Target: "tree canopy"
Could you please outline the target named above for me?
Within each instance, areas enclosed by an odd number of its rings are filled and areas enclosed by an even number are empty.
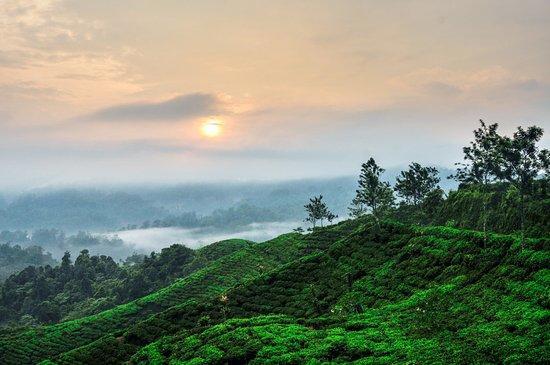
[[[328,222],[332,222],[338,216],[331,212],[328,208],[326,204],[323,200],[323,196],[319,195],[318,197],[314,197],[310,199],[309,203],[304,206],[309,216],[305,219],[306,222],[310,222],[313,226],[314,229],[318,221],[319,221],[322,228],[325,218]]]
[[[399,197],[403,198],[407,203],[415,205],[422,203],[429,193],[436,189],[440,179],[438,175],[438,170],[434,167],[425,167],[420,165],[419,163],[414,162],[409,165],[409,169],[401,172],[400,176],[397,177],[395,186],[394,188]]]
[[[370,211],[377,220],[380,215],[387,211],[393,206],[394,202],[393,190],[391,188],[389,183],[381,180],[380,176],[385,170],[377,164],[372,156],[367,162],[362,164],[358,183],[359,187],[356,191],[356,195],[352,202],[350,209],[350,214],[356,217],[360,216]]]

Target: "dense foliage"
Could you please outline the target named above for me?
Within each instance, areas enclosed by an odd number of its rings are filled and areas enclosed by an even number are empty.
[[[249,241],[239,240],[228,240],[195,251],[181,245],[173,245],[164,249],[158,254],[143,257],[135,256],[126,265],[120,266],[110,256],[90,256],[88,250],[83,250],[73,264],[68,252],[64,255],[60,266],[28,267],[19,273],[11,276],[0,287],[0,323],[25,325],[57,322],[63,319],[77,318],[98,312],[146,295],[171,283],[177,278],[187,275],[203,267],[217,258],[247,246]]]
[[[543,236],[548,233],[549,223],[548,215],[550,199],[549,191],[550,185],[550,151],[538,145],[543,135],[542,128],[535,126],[526,128],[518,127],[511,137],[498,134],[498,123],[487,125],[480,119],[480,127],[473,132],[475,139],[463,148],[464,162],[458,164],[457,170],[451,177],[461,182],[457,191],[450,190],[447,200],[443,190],[437,185],[441,180],[435,167],[424,167],[414,161],[397,177],[394,189],[402,200],[397,202],[391,193],[390,184],[381,180],[380,176],[384,169],[379,166],[372,157],[362,166],[355,198],[351,202],[350,215],[356,217],[369,213],[377,219],[382,216],[394,218],[400,221],[418,224],[443,224],[483,230],[486,243],[488,230],[506,233],[517,232],[522,236]]]
[[[397,177],[394,189],[399,197],[401,197],[405,203],[415,205],[419,204],[433,191],[438,188],[438,184],[440,181],[438,170],[434,167],[426,167],[422,166],[418,163],[411,163],[408,170],[402,171],[399,177]]]
[[[33,231],[21,230],[4,230],[0,232],[0,244],[4,243],[8,243],[12,245],[19,245],[22,247],[39,246],[45,251],[50,253],[55,257],[61,257],[65,251],[75,252],[79,252],[86,249],[93,254],[103,253],[107,252],[112,256],[118,259],[126,258],[134,252],[134,248],[126,244],[116,236],[110,237],[98,234],[93,234],[89,232],[81,231],[71,235],[66,234],[63,230],[53,228],[51,229],[37,229]]]
[[[137,342],[146,341],[140,337],[152,338],[165,332],[175,331],[179,328],[175,317],[202,302],[207,303],[213,299],[217,300],[224,291],[240,283],[246,282],[283,265],[310,253],[327,247],[341,236],[336,229],[328,234],[313,233],[306,236],[296,234],[284,235],[266,243],[253,245],[223,256],[215,260],[204,267],[178,280],[169,286],[146,296],[92,316],[60,323],[56,325],[6,333],[0,341],[0,363],[23,363],[32,362],[86,345],[91,346],[102,343],[112,344],[110,334],[116,334],[126,329],[134,329],[129,335]],[[228,253],[223,242],[222,248],[213,250],[217,254],[210,256],[213,260],[220,254]],[[182,320],[192,321],[194,314],[187,320],[188,314],[183,314]],[[204,248],[207,252],[213,249],[209,246]],[[126,346],[121,349],[117,347],[115,351],[122,351]]]
[[[388,212],[394,203],[394,198],[393,191],[390,186],[390,183],[381,179],[381,174],[386,171],[377,164],[372,157],[367,162],[362,164],[358,182],[358,188],[355,196],[351,203],[350,212],[351,216],[357,217],[370,212],[376,219]]]
[[[313,227],[313,229],[317,227],[317,222],[320,222],[320,226],[322,227],[325,220],[331,223],[337,216],[329,210],[327,206],[323,200],[323,196],[319,194],[319,197],[315,197],[310,199],[309,203],[304,206],[308,216],[304,221],[311,223]]]
[[[442,190],[435,190],[426,197],[425,201],[417,206],[401,204],[388,215],[393,218],[403,222],[428,225],[444,225],[479,230],[483,230],[484,224],[489,231],[504,233],[520,233],[521,227],[520,193],[514,187],[507,183],[495,183],[484,187],[477,185],[463,185],[459,189],[450,191],[446,197]],[[550,180],[546,179],[535,180],[524,199],[525,210],[524,227],[526,236],[533,237],[547,236],[550,231],[550,220],[547,215],[550,210]],[[482,208],[485,203],[485,214]],[[484,221],[483,216],[488,218]]]
[[[243,203],[236,206],[224,209],[217,209],[207,215],[200,216],[194,212],[189,212],[176,215],[169,215],[168,217],[151,221],[147,220],[140,225],[128,225],[123,229],[135,229],[139,228],[143,229],[155,227],[176,227],[189,228],[212,227],[222,229],[231,229],[253,223],[281,221],[290,217],[282,212],[276,210],[258,207],[247,203]]]
[[[505,183],[495,184],[483,189],[472,186],[466,186],[456,191],[451,191],[441,207],[434,212],[433,224],[448,224],[482,230],[483,226],[482,211],[480,207],[485,201],[487,205],[487,230],[505,233],[521,232],[523,222],[525,236],[538,237],[547,235],[550,230],[550,220],[547,215],[550,210],[550,179],[541,179],[534,182],[523,198],[515,187]],[[525,206],[523,210],[519,208],[521,204]]]
[[[489,234],[486,246],[483,233],[447,227],[418,227],[383,221],[377,226],[368,216],[324,228],[319,228],[307,235],[291,234],[263,243],[250,245],[218,258],[161,290],[96,315],[33,329],[7,331],[0,335],[0,362],[8,364],[34,363],[47,359],[59,364],[93,363],[100,355],[102,363],[176,363],[189,361],[193,363],[301,363],[307,360],[372,363],[435,363],[445,359],[445,363],[543,363],[549,358],[548,335],[550,328],[550,242],[549,238],[529,239],[522,245],[519,237]]]
[[[43,265],[55,265],[55,261],[49,253],[45,253],[41,246],[32,246],[23,248],[18,245],[11,245],[7,243],[0,243],[0,282],[7,278],[11,273],[19,271],[30,265],[40,266]]]

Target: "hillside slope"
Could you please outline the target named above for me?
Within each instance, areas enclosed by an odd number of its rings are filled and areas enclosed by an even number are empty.
[[[493,235],[483,249],[483,236],[479,233],[443,228],[413,228],[387,224],[382,230],[365,229],[330,247],[327,252],[311,255],[258,279],[253,283],[237,287],[227,293],[227,306],[232,318],[220,324],[185,330],[174,336],[168,336],[145,347],[131,359],[133,363],[149,363],[153,361],[181,363],[301,363],[314,359],[319,362],[400,363],[546,363],[550,357],[550,264],[549,239],[531,240],[524,247],[511,237]]]
[[[114,338],[120,336],[125,329],[138,328],[141,322],[148,323],[157,323],[156,319],[146,320],[157,312],[167,316],[176,308],[196,308],[198,303],[207,302],[239,283],[252,279],[305,255],[328,247],[334,239],[341,237],[351,224],[336,226],[319,237],[317,233],[306,236],[295,234],[284,235],[265,243],[250,245],[215,260],[204,267],[179,280],[167,287],[149,295],[98,314],[49,326],[40,327],[15,333],[11,332],[0,334],[0,364],[31,364],[83,346],[91,345],[100,347],[105,343],[111,346]],[[112,360],[116,362],[135,351],[137,347],[125,344],[120,346],[122,350],[117,348]],[[178,330],[171,325],[158,331]],[[93,357],[83,360],[88,363]]]
[[[491,235],[485,245],[482,233],[441,227],[419,228],[388,222],[377,228],[367,217],[319,230],[309,235],[288,234],[266,243],[252,245],[214,261],[202,269],[153,294],[97,315],[29,331],[4,334],[0,340],[0,363],[34,363],[47,358],[59,364],[97,363],[156,363],[301,363],[307,360],[322,362],[396,363],[542,363],[550,358],[549,336],[550,330],[550,240],[546,238],[528,240],[522,244],[513,236]]]

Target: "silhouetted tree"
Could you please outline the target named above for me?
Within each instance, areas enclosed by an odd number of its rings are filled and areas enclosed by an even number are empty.
[[[488,196],[487,191],[488,185],[500,177],[503,163],[502,149],[503,137],[497,133],[498,123],[487,125],[480,119],[481,126],[474,131],[474,140],[470,142],[470,145],[463,148],[464,157],[465,163],[457,163],[458,168],[455,174],[450,176],[461,183],[480,185],[482,190],[482,199],[483,209],[482,214],[484,238],[484,244],[486,244],[487,236],[487,214]]]
[[[540,172],[548,170],[548,150],[540,150],[537,145],[543,135],[543,129],[536,126],[531,126],[526,129],[519,127],[512,137],[503,137],[501,140],[500,149],[503,159],[503,165],[498,175],[509,182],[518,190],[520,198],[520,222],[522,241],[523,241],[525,217],[524,207],[525,205],[525,197],[532,186],[533,181]]]
[[[317,221],[320,221],[321,228],[323,226],[323,222],[325,219],[330,222],[332,222],[338,216],[329,211],[327,205],[323,201],[323,196],[321,195],[318,197],[311,198],[309,203],[303,206],[308,214],[308,216],[304,221],[312,223],[314,229],[316,227]]]
[[[546,149],[545,149],[541,151],[539,155],[544,173],[545,174],[544,178],[549,179],[550,179],[550,151]]]
[[[439,186],[431,191],[426,195],[422,201],[421,205],[421,209],[424,214],[429,221],[433,221],[443,205],[445,200],[445,193]]]
[[[349,210],[351,215],[357,217],[366,213],[370,210],[376,221],[379,222],[379,216],[392,207],[394,202],[393,190],[391,188],[389,183],[381,181],[380,176],[385,170],[376,164],[375,160],[371,157],[367,162],[362,164],[361,172],[358,182],[359,187],[356,191],[356,195]]]
[[[70,252],[66,250],[62,258],[61,266],[62,270],[68,270],[72,267],[71,266]]]
[[[437,185],[440,181],[438,174],[438,170],[434,167],[422,167],[419,163],[413,162],[407,171],[402,171],[399,177],[397,177],[394,189],[400,197],[402,197],[408,204],[412,204],[416,206],[423,202],[427,195],[438,187]]]

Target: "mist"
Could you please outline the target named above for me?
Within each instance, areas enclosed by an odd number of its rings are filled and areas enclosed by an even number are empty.
[[[158,252],[164,247],[174,244],[181,244],[193,249],[202,247],[211,243],[233,238],[237,238],[244,239],[256,242],[262,242],[291,231],[304,223],[300,221],[291,221],[287,222],[276,222],[254,223],[243,226],[233,230],[222,230],[210,228],[204,229],[200,228],[188,229],[173,227],[141,229],[131,230],[119,232],[113,232],[102,234],[108,238],[120,238],[128,248],[140,253],[149,253],[153,251]]]
[[[254,181],[246,182],[167,184],[121,184],[44,188],[17,193],[4,191],[0,196],[0,242],[25,247],[40,246],[58,261],[66,250],[74,256],[86,248],[91,254],[111,256],[117,260],[123,260],[134,253],[147,254],[177,243],[192,248],[197,248],[216,241],[238,237],[257,242],[265,241],[298,227],[306,228],[304,206],[312,196],[322,194],[331,210],[342,219],[348,216],[348,207],[355,193],[357,183],[354,175],[334,178],[318,179],[305,179],[268,182]],[[445,178],[451,170],[440,169],[441,186],[446,190],[456,187],[456,183]],[[393,182],[400,169],[390,169],[383,175],[386,180]]]

